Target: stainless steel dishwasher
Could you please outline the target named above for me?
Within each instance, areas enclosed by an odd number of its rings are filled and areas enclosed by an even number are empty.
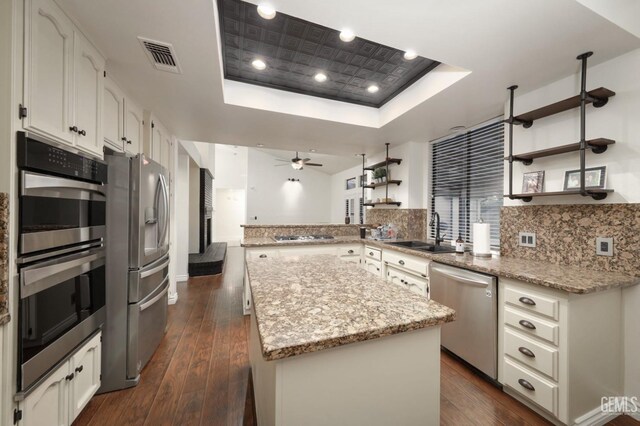
[[[430,267],[430,281],[431,299],[456,310],[456,320],[443,325],[441,331],[441,345],[448,350],[475,367],[493,379],[497,381],[497,278],[492,276],[431,262]]]

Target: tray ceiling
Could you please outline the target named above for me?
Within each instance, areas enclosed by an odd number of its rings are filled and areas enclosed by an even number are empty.
[[[403,51],[357,37],[352,42],[342,42],[339,31],[278,12],[272,20],[263,19],[258,13],[255,5],[239,0],[218,0],[224,71],[226,79],[330,99],[379,108],[437,66],[439,62],[419,56],[412,60],[405,60]],[[251,64],[257,58],[267,63],[265,70],[256,70]],[[327,75],[327,80],[320,83],[313,78],[318,72]],[[368,92],[367,88],[372,85],[378,86],[379,90],[375,93]]]

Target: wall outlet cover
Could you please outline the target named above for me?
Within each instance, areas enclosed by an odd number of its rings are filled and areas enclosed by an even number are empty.
[[[524,247],[536,248],[536,234],[534,233],[520,232],[518,242],[519,246]]]
[[[614,245],[613,238],[609,237],[596,237],[596,255],[605,256],[613,256],[613,247]]]

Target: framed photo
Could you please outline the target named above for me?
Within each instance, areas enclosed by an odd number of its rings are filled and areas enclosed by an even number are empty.
[[[604,189],[606,185],[606,166],[600,166],[602,167],[585,168],[585,188],[592,188]],[[565,171],[564,190],[579,189],[580,187],[580,169],[576,170]]]
[[[522,193],[539,193],[543,192],[544,179],[545,173],[544,171],[537,171],[535,172],[528,172],[523,174],[523,182]]]
[[[350,190],[356,188],[356,178],[354,177],[346,180],[346,190]]]

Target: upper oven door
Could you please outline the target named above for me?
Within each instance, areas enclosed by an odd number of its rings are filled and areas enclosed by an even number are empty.
[[[19,251],[21,256],[45,250],[50,250],[101,239],[105,236],[106,210],[104,185],[25,171],[21,171],[20,210],[20,230]]]

